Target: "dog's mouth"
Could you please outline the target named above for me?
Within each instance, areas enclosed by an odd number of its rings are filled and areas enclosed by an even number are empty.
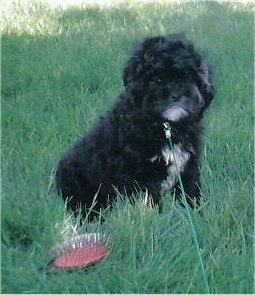
[[[193,84],[188,89],[188,94],[184,95],[184,94],[177,96],[178,100],[172,101],[170,100],[168,106],[167,104],[165,110],[162,111],[162,115],[164,119],[174,122],[178,122],[186,120],[194,120],[202,111],[204,107],[205,103],[205,102],[197,86]]]
[[[182,105],[178,104],[174,104],[163,112],[162,116],[166,119],[173,122],[177,122],[182,120],[188,117],[189,115],[189,113]]]

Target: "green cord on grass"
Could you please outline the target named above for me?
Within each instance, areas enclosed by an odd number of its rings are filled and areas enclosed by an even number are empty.
[[[178,168],[174,152],[174,149],[171,138],[171,127],[169,123],[164,123],[164,128],[166,136],[167,140],[168,139],[171,151],[173,151],[173,156],[174,164],[176,167],[178,180],[179,182],[182,195],[182,199],[184,202],[191,230],[195,244],[195,248],[196,248],[201,268],[205,285],[207,290],[208,295],[209,294],[211,293],[204,265],[202,258],[201,252],[200,252],[198,240],[195,228],[192,219],[187,201],[187,200],[184,189],[180,174],[180,172]]]

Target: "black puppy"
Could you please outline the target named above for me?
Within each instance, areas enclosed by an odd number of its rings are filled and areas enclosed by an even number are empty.
[[[202,147],[202,115],[213,99],[215,92],[212,82],[212,75],[210,67],[205,60],[194,48],[191,42],[187,41],[183,34],[172,35],[147,38],[136,44],[123,72],[123,79],[125,88],[109,111],[97,121],[90,131],[62,156],[57,169],[56,176],[57,187],[64,199],[68,199],[68,207],[73,210],[81,205],[84,212],[91,207],[94,198],[95,204],[93,210],[97,211],[110,203],[116,196],[116,189],[121,193],[129,196],[139,188],[147,193],[155,204],[159,203],[161,193],[175,190],[175,197],[181,200],[181,195],[177,175],[177,168],[174,164],[174,155],[181,177],[190,207],[199,206],[200,195],[199,166]],[[171,151],[165,135],[164,126],[165,122],[171,125],[171,137],[174,147]]]

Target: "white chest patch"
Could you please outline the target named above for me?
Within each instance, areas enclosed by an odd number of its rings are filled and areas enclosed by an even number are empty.
[[[160,159],[161,158],[163,158],[165,163],[167,167],[167,174],[168,174],[166,179],[162,181],[161,186],[162,190],[164,191],[168,191],[172,189],[176,183],[177,181],[177,169],[181,172],[184,170],[185,166],[188,161],[190,157],[190,153],[186,151],[183,149],[181,144],[174,144],[174,148],[172,152],[167,144],[162,150],[162,154],[161,156],[157,156],[157,155],[151,158],[150,161],[153,162]],[[175,164],[176,161],[176,166]]]

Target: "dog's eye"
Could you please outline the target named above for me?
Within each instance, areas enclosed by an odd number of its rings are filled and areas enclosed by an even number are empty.
[[[163,84],[164,80],[162,77],[157,77],[157,81],[159,84]]]
[[[176,93],[174,91],[171,95],[172,102],[173,101],[178,101],[179,97],[180,96]]]

